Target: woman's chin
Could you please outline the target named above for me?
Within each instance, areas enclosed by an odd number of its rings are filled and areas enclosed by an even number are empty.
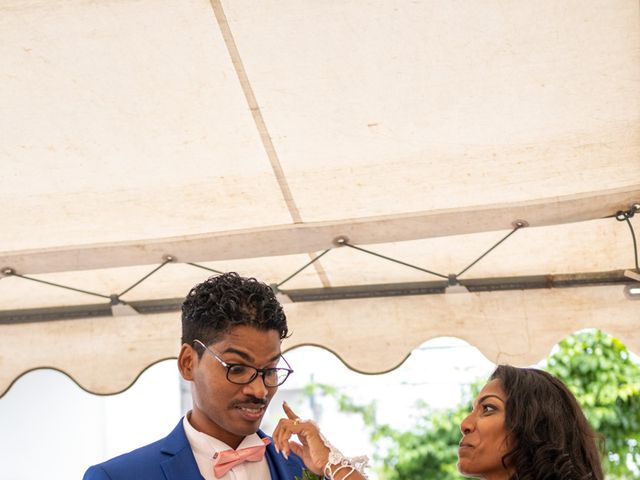
[[[473,468],[469,465],[463,460],[462,461],[458,460],[457,467],[458,471],[462,476],[470,478],[482,478],[482,474],[481,474],[474,472]]]

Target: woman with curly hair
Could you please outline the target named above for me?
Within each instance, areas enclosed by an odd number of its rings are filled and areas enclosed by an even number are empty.
[[[494,480],[600,480],[604,479],[595,435],[574,396],[560,380],[548,373],[541,370],[499,365],[474,402],[472,411],[461,423],[462,437],[458,454],[458,469],[465,476]]]

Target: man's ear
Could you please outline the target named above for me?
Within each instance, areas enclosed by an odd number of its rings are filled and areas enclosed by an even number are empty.
[[[197,363],[198,358],[197,353],[191,346],[185,343],[181,347],[181,349],[178,358],[178,368],[182,377],[187,381],[192,381],[194,377],[194,370]]]

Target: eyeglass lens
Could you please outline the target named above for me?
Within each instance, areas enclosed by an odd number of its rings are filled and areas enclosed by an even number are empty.
[[[228,380],[234,383],[243,384],[249,383],[254,380],[258,373],[258,371],[253,367],[242,365],[233,365],[228,368]],[[284,382],[290,373],[287,369],[273,368],[263,369],[263,375],[265,386],[278,386]]]

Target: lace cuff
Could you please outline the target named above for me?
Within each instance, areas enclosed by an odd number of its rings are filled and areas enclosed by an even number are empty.
[[[323,474],[327,480],[333,480],[336,473],[343,470],[348,470],[348,472],[342,479],[347,479],[355,470],[366,479],[368,478],[365,471],[368,466],[369,459],[366,455],[353,457],[346,457],[323,436],[316,424],[321,439],[325,445],[330,450],[329,454],[328,461],[323,470]],[[333,465],[335,470],[330,469]]]

